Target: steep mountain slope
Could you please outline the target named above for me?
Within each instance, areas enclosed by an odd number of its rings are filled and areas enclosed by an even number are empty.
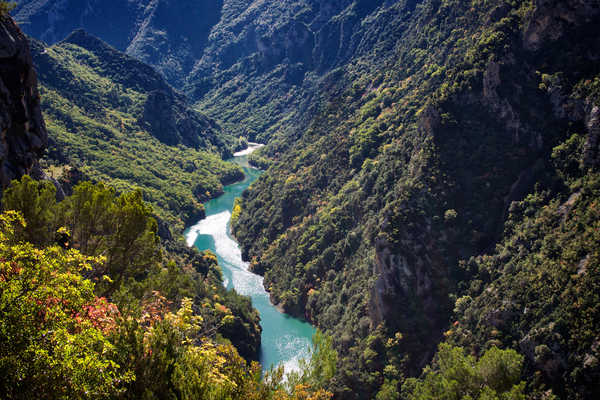
[[[20,178],[23,174],[32,174],[39,170],[38,159],[43,153],[47,145],[47,134],[40,107],[40,102],[37,84],[37,77],[31,57],[28,41],[12,19],[0,15],[0,68],[0,196],[11,180]]]
[[[218,332],[240,346],[242,355],[256,359],[260,340],[259,317],[248,299],[224,288],[216,257],[210,253],[182,252],[173,258],[161,249],[151,208],[141,200],[141,192],[117,193],[103,184],[80,183],[72,195],[58,203],[55,184],[47,181],[35,181],[25,174],[33,172],[40,178],[38,159],[46,149],[47,135],[41,109],[36,76],[27,39],[12,19],[5,14],[10,5],[0,1],[0,121],[2,125],[0,243],[0,397],[8,399],[105,398],[197,398],[187,393],[215,393],[232,398],[247,399],[258,394],[263,398],[276,390],[261,383],[259,365],[246,363],[229,342],[217,336]],[[180,375],[177,368],[189,369],[191,373]],[[198,380],[190,380],[193,372]]]
[[[50,153],[51,173],[66,180],[71,179],[73,169],[91,179],[105,181],[122,192],[139,186],[143,189],[147,200],[155,206],[157,214],[175,226],[179,227],[203,215],[201,202],[220,193],[224,184],[242,178],[240,167],[222,161],[219,154],[231,154],[222,140],[220,128],[211,120],[189,108],[184,97],[173,89],[150,67],[110,47],[105,43],[82,31],[76,31],[64,41],[50,47],[36,41],[32,42],[34,61],[40,76],[43,109],[51,140]]]
[[[328,1],[303,0],[286,2],[269,0],[239,2],[225,1],[220,22],[213,29],[203,55],[187,79],[186,90],[202,109],[237,135],[263,142],[269,141],[274,136],[284,137],[295,134],[289,127],[304,126],[308,121],[305,117],[312,114],[319,98],[319,89],[325,75],[348,62],[351,58],[371,48],[374,43],[371,39],[382,26],[371,25],[365,17],[384,1],[354,1],[350,0]]]
[[[21,23],[26,33],[47,43],[52,44],[62,40],[75,29],[82,28],[107,42],[116,48],[152,65],[167,78],[170,83],[180,85],[191,70],[196,60],[200,58],[211,27],[217,22],[220,14],[221,1],[161,0],[114,1],[84,0],[51,1],[43,0],[19,0],[13,14],[15,19]]]
[[[596,136],[600,44],[594,31],[599,22],[599,5],[594,1],[472,2],[430,0],[416,6],[411,2],[388,2],[366,17],[355,35],[370,33],[366,52],[355,51],[351,62],[325,79],[320,87],[326,100],[305,132],[289,136],[286,146],[293,145],[244,196],[242,211],[234,230],[255,270],[265,273],[265,285],[288,312],[303,315],[332,334],[342,357],[335,390],[342,398],[369,398],[379,391],[398,390],[404,376],[417,375],[430,360],[456,312],[459,317],[466,303],[454,301],[469,292],[473,335],[464,340],[476,353],[496,343],[515,348],[525,355],[530,389],[550,388],[566,398],[585,398],[599,389],[592,379],[599,367],[594,361],[598,312],[593,296],[598,283],[597,265],[576,279],[568,272],[555,278],[555,293],[547,296],[542,285],[520,292],[516,287],[529,285],[536,273],[552,269],[553,262],[540,261],[534,272],[516,272],[527,267],[518,249],[506,245],[498,260],[515,257],[510,269],[487,276],[485,271],[503,268],[502,262],[487,263],[485,254],[493,254],[495,245],[502,236],[511,203],[534,191],[547,194],[539,204],[560,204],[577,191],[561,178],[561,167],[551,162],[551,154],[562,154],[571,169],[582,159],[595,160],[598,144]],[[541,299],[532,315],[564,316],[561,334],[566,339],[584,326],[587,333],[561,346],[550,333],[540,334],[545,322],[519,318],[513,312],[533,297]],[[526,220],[518,226],[527,232],[524,247],[530,251],[557,223],[543,220],[541,229]],[[562,259],[569,272],[594,252],[594,244]],[[583,229],[553,242],[593,243],[588,230]],[[550,300],[569,279],[583,280],[562,294],[564,302]],[[594,161],[587,161],[581,173],[590,183],[595,181]],[[507,294],[513,287],[511,317],[502,317]],[[471,256],[482,255],[479,267],[463,268]],[[593,227],[598,217],[593,212],[580,218]],[[596,198],[593,184],[586,191],[589,204]],[[556,256],[539,251],[530,256],[544,259]],[[578,315],[569,310],[573,303],[579,304]],[[277,154],[277,142],[266,153]],[[516,319],[522,324],[517,330],[510,322]],[[510,244],[512,232],[507,230],[505,240]],[[572,133],[581,135],[573,145]],[[302,136],[296,145],[289,139]]]
[[[323,76],[338,67],[342,66],[358,53],[367,51],[375,44],[370,38],[386,27],[372,24],[365,17],[384,1],[340,0],[335,1],[297,0],[284,2],[273,0],[225,0],[216,2],[200,1],[140,0],[127,2],[87,0],[83,2],[70,1],[52,2],[40,0],[20,0],[13,14],[23,23],[27,33],[52,45],[77,28],[83,28],[119,49],[153,66],[178,88],[185,90],[204,112],[221,123],[226,130],[233,135],[266,142],[276,133],[281,136],[292,134],[287,127],[307,122],[303,115],[314,106]]]

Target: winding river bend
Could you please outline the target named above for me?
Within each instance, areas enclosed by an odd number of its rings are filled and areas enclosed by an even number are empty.
[[[286,371],[297,370],[299,360],[309,356],[309,348],[314,329],[311,325],[278,311],[270,302],[268,293],[264,290],[262,277],[248,271],[248,263],[242,261],[240,248],[229,232],[229,223],[235,197],[241,196],[242,191],[258,178],[261,172],[248,164],[248,154],[259,146],[251,146],[248,150],[237,153],[230,161],[235,162],[243,167],[246,177],[243,181],[224,187],[224,195],[205,203],[206,218],[184,231],[188,246],[195,246],[200,250],[211,250],[216,254],[224,276],[224,286],[229,289],[234,288],[238,293],[251,297],[253,305],[260,313],[262,330],[261,340],[260,361],[264,370],[283,364]]]

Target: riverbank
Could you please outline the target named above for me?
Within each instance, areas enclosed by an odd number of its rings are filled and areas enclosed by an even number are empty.
[[[248,147],[244,150],[239,151],[233,154],[233,158],[238,157],[247,156],[258,149],[265,146],[264,144],[249,142]]]

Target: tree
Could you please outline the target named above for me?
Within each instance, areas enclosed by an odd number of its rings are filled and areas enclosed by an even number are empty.
[[[27,222],[25,229],[25,239],[30,242],[42,246],[52,242],[56,226],[55,220],[56,204],[56,189],[52,183],[45,181],[36,181],[27,175],[24,175],[20,181],[14,179],[6,190],[2,199],[3,207],[4,211],[10,210],[19,211]]]
[[[138,190],[123,194],[117,197],[114,189],[107,187],[102,183],[94,184],[87,182],[81,183],[74,188],[73,195],[57,205],[55,198],[55,188],[51,183],[34,181],[28,176],[24,176],[21,181],[13,181],[7,190],[4,200],[4,210],[13,210],[21,212],[27,222],[25,230],[25,240],[43,246],[53,242],[58,226],[65,226],[71,234],[72,246],[85,255],[105,257],[106,262],[98,265],[92,270],[84,272],[85,276],[97,282],[97,289],[103,296],[110,296],[127,278],[143,276],[159,258],[159,239],[157,235],[157,222],[152,216],[152,208],[143,202],[142,193]]]
[[[108,238],[114,229],[113,218],[111,211],[115,196],[115,191],[101,183],[95,185],[89,182],[82,182],[73,188],[73,194],[62,203],[62,222],[68,227],[71,232],[73,244],[84,254],[95,255],[100,254],[105,251],[108,242]]]
[[[110,211],[113,218],[114,227],[109,237],[106,250],[107,258],[106,268],[108,274],[115,283],[108,286],[105,293],[108,295],[114,291],[124,279],[137,276],[146,272],[151,265],[158,260],[159,252],[159,239],[157,235],[158,226],[156,220],[152,216],[151,207],[144,203],[140,190],[123,194],[114,201]]]
[[[0,1],[0,16],[4,16],[6,15],[16,7],[16,2]]]
[[[115,306],[94,296],[94,284],[82,277],[81,271],[91,268],[99,259],[84,256],[76,250],[66,250],[56,245],[37,250],[32,244],[20,241],[19,232],[26,226],[22,216],[16,212],[8,212],[0,216],[0,391],[8,399],[53,398],[97,398],[114,396],[122,390],[121,384],[131,379],[132,375],[114,362],[114,348],[104,335],[116,327],[114,317],[119,313]]]
[[[310,361],[300,360],[300,372],[288,372],[288,385],[291,392],[298,386],[302,386],[308,388],[312,388],[313,391],[324,388],[335,375],[338,356],[332,344],[332,338],[317,330],[313,337],[313,346]]]
[[[427,367],[420,379],[414,378],[407,379],[402,388],[402,397],[407,400],[427,400],[431,399],[448,400],[472,400],[476,399],[495,400],[514,400],[525,399],[524,391],[525,382],[519,382],[524,357],[512,349],[502,350],[494,347],[486,351],[478,361],[472,355],[466,355],[463,348],[452,346],[443,342],[439,347],[434,368]]]

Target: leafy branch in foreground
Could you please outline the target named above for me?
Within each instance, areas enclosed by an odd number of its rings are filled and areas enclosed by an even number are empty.
[[[15,8],[17,4],[15,2],[1,1],[0,2],[0,16],[4,16],[8,14]]]

